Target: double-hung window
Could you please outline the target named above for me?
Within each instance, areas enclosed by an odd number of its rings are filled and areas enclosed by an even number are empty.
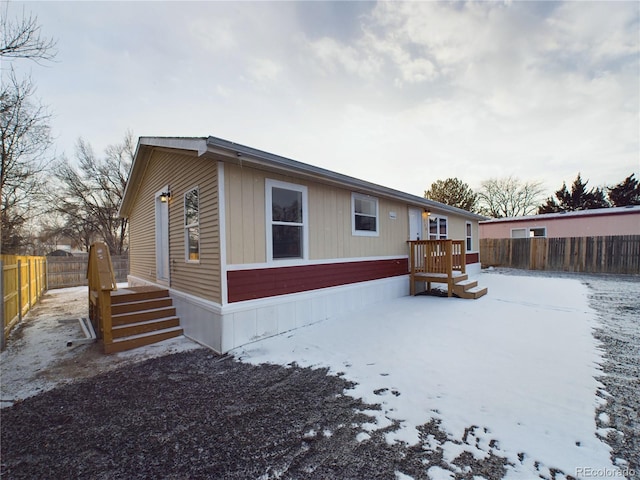
[[[352,234],[358,236],[379,236],[379,217],[378,198],[356,193],[352,193]]]
[[[308,259],[308,224],[307,201],[307,187],[274,180],[266,179],[266,186],[267,253],[267,260]]]
[[[196,187],[184,193],[184,218],[185,240],[185,260],[188,262],[198,262],[200,259],[200,236],[199,213],[199,189]]]
[[[472,240],[472,223],[470,222],[466,222],[466,251],[468,252],[472,250],[473,243]]]
[[[438,240],[447,239],[448,224],[447,217],[437,216],[429,216],[429,240]]]

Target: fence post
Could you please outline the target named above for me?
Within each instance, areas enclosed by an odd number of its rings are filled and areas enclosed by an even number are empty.
[[[1,302],[0,309],[0,350],[4,350],[6,345],[5,332],[5,314],[4,291],[4,262],[0,257],[0,298]]]
[[[28,259],[27,262],[28,272],[27,270],[28,284],[28,302],[29,310],[32,306],[32,283],[31,285],[32,278],[31,265],[32,267],[31,260],[32,259]]]
[[[17,282],[18,304],[18,321],[20,322],[22,319],[22,278],[21,265],[22,261],[17,259]]]

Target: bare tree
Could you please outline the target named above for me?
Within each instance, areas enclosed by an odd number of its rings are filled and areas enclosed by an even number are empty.
[[[24,228],[29,219],[33,218],[37,202],[42,196],[42,172],[47,161],[46,154],[52,143],[48,124],[50,117],[45,108],[34,100],[35,89],[29,76],[18,81],[12,66],[2,71],[2,85],[0,89],[0,133],[1,137],[0,196],[2,227],[0,231],[0,250],[4,253],[18,253],[25,243]],[[0,61],[15,59],[31,59],[37,63],[42,60],[52,60],[55,56],[55,42],[42,36],[36,17],[22,13],[22,17],[13,19],[8,16],[8,1],[4,7],[0,21]]]
[[[52,143],[48,121],[50,117],[44,106],[33,102],[34,88],[29,77],[19,82],[14,74],[10,74],[7,82],[3,84],[0,95],[0,188],[2,227],[0,239],[3,253],[18,253],[24,240],[21,230],[29,218],[38,212],[38,203],[43,197],[44,178],[43,172],[48,160],[47,153]]]
[[[23,10],[21,18],[11,19],[8,14],[9,4],[7,1],[5,7],[0,24],[1,28],[0,39],[0,57],[5,58],[15,58],[30,59],[37,62],[41,60],[53,60],[57,52],[55,49],[56,42],[52,39],[41,36],[40,27],[36,16],[30,15],[27,16]]]
[[[534,181],[530,182],[523,182],[513,176],[501,178],[492,178],[481,183],[481,189],[478,196],[481,213],[494,218],[512,217],[526,215],[534,213],[540,201],[543,190],[541,182]]]
[[[77,143],[76,154],[79,170],[65,158],[54,167],[54,174],[61,186],[61,194],[55,199],[55,211],[64,216],[66,220],[64,226],[69,235],[88,246],[94,239],[99,238],[105,242],[113,254],[123,254],[127,249],[128,221],[118,217],[117,213],[124,194],[128,174],[135,152],[135,145],[132,133],[127,132],[122,143],[106,147],[104,158],[100,159],[96,157],[90,144],[80,138]]]

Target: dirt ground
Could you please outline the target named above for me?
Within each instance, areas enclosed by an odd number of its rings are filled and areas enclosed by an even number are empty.
[[[396,479],[408,475],[416,479],[429,479],[427,471],[437,474],[439,468],[451,470],[439,448],[430,449],[426,441],[414,446],[386,444],[383,430],[369,430],[365,425],[373,420],[366,412],[379,408],[343,394],[351,385],[340,376],[330,376],[323,370],[268,365],[250,366],[226,356],[219,356],[184,339],[146,351],[116,356],[101,356],[95,344],[54,349],[53,355],[27,335],[36,317],[50,330],[48,336],[75,337],[74,324],[59,324],[55,318],[82,315],[83,297],[71,292],[61,305],[52,305],[54,298],[46,299],[12,338],[10,347],[3,355],[1,398],[7,402],[1,412],[1,452],[0,475],[3,479],[36,478],[106,478],[329,479]],[[596,413],[599,432],[612,448],[614,464],[638,470],[640,463],[638,410],[640,399],[640,279],[632,276],[625,280],[586,276],[581,279],[591,287],[591,304],[598,312],[603,327],[594,333],[602,343],[604,358],[601,395],[605,401]],[[455,479],[501,479],[506,473],[506,460],[493,454],[480,461],[465,453],[452,461],[457,466]],[[422,437],[473,445],[475,427],[470,425],[462,438],[453,439],[433,421],[421,427]],[[366,431],[368,439],[362,442],[361,433]]]

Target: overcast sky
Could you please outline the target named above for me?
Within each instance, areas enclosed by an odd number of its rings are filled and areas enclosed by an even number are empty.
[[[419,195],[436,180],[456,176],[476,189],[484,179],[514,175],[526,181],[541,180],[550,194],[565,181],[570,185],[579,170],[591,186],[617,183],[633,172],[640,177],[640,2],[520,2],[501,3],[417,2],[408,3],[326,2],[10,2],[8,14],[34,13],[46,35],[57,39],[57,61],[44,67],[21,60],[12,62],[19,72],[30,72],[40,98],[51,109],[56,152],[73,158],[75,141],[82,136],[100,153],[107,145],[121,141],[127,128],[137,136],[215,136]]]

